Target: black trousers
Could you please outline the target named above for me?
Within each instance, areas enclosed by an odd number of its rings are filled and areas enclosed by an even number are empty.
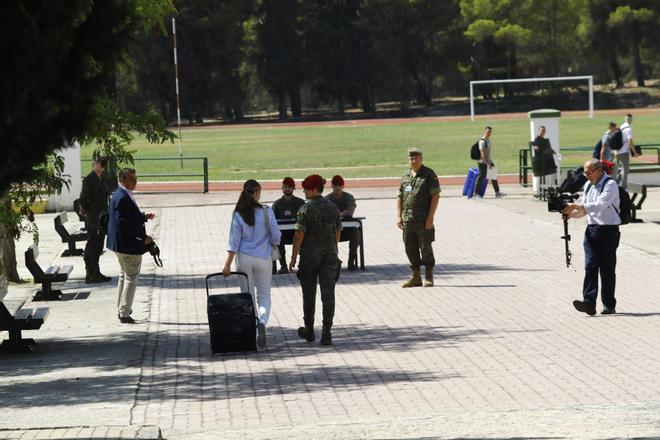
[[[616,281],[616,252],[620,239],[619,226],[610,226],[588,225],[584,236],[585,266],[585,274],[583,286],[583,293],[584,301],[595,306],[597,298],[599,285],[598,281],[599,275],[602,283],[601,292],[601,301],[606,308],[613,309],[616,305],[615,293]]]
[[[84,258],[86,269],[93,272],[99,272],[99,259],[104,247],[105,234],[98,231],[96,223],[90,222],[85,223],[88,236],[84,251]]]
[[[478,163],[479,172],[475,184],[474,188],[473,197],[477,195],[477,190],[481,185],[484,179],[486,179],[488,166],[487,164]],[[496,193],[500,192],[498,181],[496,180],[490,180]]]

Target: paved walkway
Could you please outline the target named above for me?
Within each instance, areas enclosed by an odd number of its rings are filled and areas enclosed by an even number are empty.
[[[300,289],[294,274],[275,276],[268,348],[258,353],[210,356],[204,281],[205,274],[221,270],[234,194],[139,195],[142,206],[153,206],[158,220],[149,225],[161,249],[164,267],[159,269],[146,257],[134,312],[139,325],[121,325],[116,320],[114,287],[118,266],[110,251],[103,255],[100,267],[115,280],[93,288],[88,298],[50,303],[51,315],[42,329],[31,334],[39,343],[34,354],[3,356],[0,371],[0,438],[155,438],[159,428],[165,438],[513,438],[607,438],[660,436],[660,382],[656,377],[660,358],[660,244],[660,191],[654,190],[640,216],[648,222],[625,226],[619,251],[617,315],[589,317],[574,312],[570,302],[580,296],[583,266],[581,243],[583,222],[572,223],[574,267],[565,268],[560,215],[547,213],[544,204],[532,201],[528,193],[511,185],[507,200],[466,201],[455,186],[445,188],[436,220],[436,287],[403,290],[400,285],[408,273],[399,232],[395,229],[393,189],[357,189],[358,213],[365,216],[366,272],[343,272],[339,283],[333,347],[327,348],[299,340],[294,332],[302,321]],[[63,246],[45,238],[52,235],[52,214],[40,216],[43,266],[50,262],[76,264],[70,291],[85,291],[83,259],[57,257]],[[11,289],[9,296],[26,295],[24,289]],[[274,200],[276,192],[267,192],[264,199]],[[347,246],[342,242],[341,255],[345,261]]]

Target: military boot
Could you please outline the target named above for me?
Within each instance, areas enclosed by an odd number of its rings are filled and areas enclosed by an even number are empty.
[[[425,272],[425,277],[423,285],[425,287],[431,287],[434,285],[433,272],[433,267],[431,266],[427,266]]]
[[[402,285],[403,288],[416,287],[420,287],[423,285],[422,282],[419,268],[412,268],[412,277]]]
[[[311,342],[315,340],[315,338],[313,326],[305,326],[303,327],[299,327],[297,332],[299,337],[304,339],[308,342]]]
[[[323,325],[322,335],[321,337],[320,344],[325,346],[329,346],[333,344],[332,343],[331,326],[325,325]]]

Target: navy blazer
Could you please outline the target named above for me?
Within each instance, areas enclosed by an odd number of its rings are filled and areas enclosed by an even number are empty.
[[[108,211],[108,223],[107,248],[115,252],[136,255],[142,255],[147,251],[144,242],[146,235],[145,224],[147,220],[144,213],[140,211],[137,205],[126,191],[122,187],[118,187],[112,195]]]

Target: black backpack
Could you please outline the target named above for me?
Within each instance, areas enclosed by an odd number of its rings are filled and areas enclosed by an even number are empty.
[[[620,206],[618,211],[615,206],[614,208],[620,218],[621,225],[625,225],[631,222],[632,216],[632,211],[633,205],[630,197],[627,191],[623,188],[617,185],[618,190],[619,192]],[[585,192],[585,197],[593,185],[589,184]],[[605,181],[614,179],[609,178]]]
[[[617,150],[621,149],[623,145],[623,141],[622,132],[621,130],[616,130],[614,133],[609,136],[608,141],[608,146],[609,146],[611,150]]]
[[[479,142],[484,139],[483,138],[478,141],[472,145],[470,152],[470,158],[473,160],[479,160],[481,157],[479,146]]]
[[[592,156],[595,159],[600,160],[600,155],[602,147],[602,140],[599,140],[595,146],[593,151]]]

